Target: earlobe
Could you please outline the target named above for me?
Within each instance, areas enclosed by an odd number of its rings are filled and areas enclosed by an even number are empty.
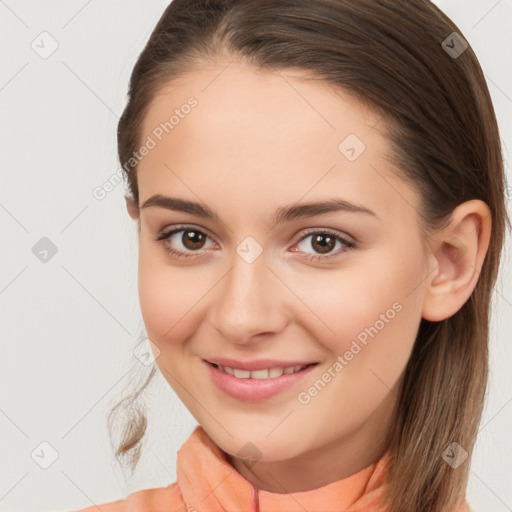
[[[133,220],[137,220],[139,217],[139,209],[137,204],[134,199],[128,196],[123,196],[125,197],[126,205],[128,213]]]
[[[430,321],[440,321],[450,317],[461,308],[471,295],[477,283],[483,263],[489,244],[491,232],[491,213],[487,204],[480,200],[471,200],[460,205],[454,210],[450,224],[435,235],[430,246],[432,250],[431,259],[437,271],[430,273],[427,281],[426,290],[422,313],[423,318]]]

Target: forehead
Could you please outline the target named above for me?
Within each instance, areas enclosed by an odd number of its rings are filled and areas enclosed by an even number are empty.
[[[297,201],[338,196],[367,205],[386,216],[405,206],[398,201],[399,196],[410,205],[416,202],[413,192],[393,172],[388,159],[390,151],[382,132],[385,128],[384,120],[350,93],[295,70],[263,71],[244,64],[228,62],[192,71],[163,87],[153,100],[143,122],[140,141],[153,138],[155,145],[139,164],[138,180],[141,203],[155,193],[175,195],[178,190],[188,198],[198,200],[190,194],[209,199],[208,206],[221,211],[223,199],[229,198],[236,206],[262,204],[262,193],[268,206]],[[194,98],[195,107],[184,107]]]
[[[362,103],[349,91],[336,88],[305,71],[293,70],[261,70],[246,64],[231,62],[221,63],[200,69],[196,69],[178,77],[157,91],[143,122],[143,131],[148,133],[194,96],[198,104],[193,110],[194,116],[199,121],[193,124],[197,137],[208,131],[208,140],[218,140],[223,134],[218,131],[224,129],[230,132],[230,139],[235,140],[248,135],[258,136],[261,141],[274,140],[277,135],[281,141],[292,141],[300,137],[313,137],[314,133],[326,136],[335,134],[334,141],[348,129],[362,137],[382,120],[381,116]],[[210,128],[217,128],[213,133]],[[234,129],[243,128],[242,132]]]

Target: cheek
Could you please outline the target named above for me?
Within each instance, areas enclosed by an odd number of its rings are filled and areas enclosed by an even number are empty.
[[[391,257],[379,259],[380,264],[367,265],[364,272],[346,272],[338,278],[332,275],[316,280],[314,289],[304,289],[309,311],[304,318],[308,318],[307,324],[313,338],[320,341],[335,358],[346,355],[346,359],[351,361],[357,359],[359,364],[374,365],[379,368],[391,362],[395,371],[401,369],[407,360],[415,339],[421,316],[421,287],[418,287],[418,276],[423,274],[419,267],[408,267]]]
[[[163,256],[146,251],[141,247],[139,259],[138,280],[139,298],[141,310],[148,337],[159,345],[180,342],[192,335],[197,323],[198,304],[206,292],[200,284],[205,281],[193,276],[193,270],[175,269],[169,265],[165,264],[165,255]]]
[[[393,387],[397,385],[410,356],[421,318],[421,287],[411,293],[417,283],[418,269],[405,269],[396,260],[392,265],[387,263],[385,272],[369,271],[362,276],[355,273],[338,281],[344,285],[337,288],[333,285],[337,280],[326,277],[327,292],[310,294],[314,301],[308,305],[322,320],[310,315],[307,327],[312,336],[328,350],[331,356],[322,374],[307,382],[301,388],[302,394],[297,398],[301,404],[305,404],[304,414],[321,417],[327,409],[331,418],[331,434],[335,437],[339,435],[339,424],[349,428],[355,428],[376,411],[384,401],[392,399]]]

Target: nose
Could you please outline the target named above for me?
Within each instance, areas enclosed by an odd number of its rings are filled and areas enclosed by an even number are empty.
[[[224,339],[237,344],[248,344],[260,339],[260,335],[264,334],[268,336],[281,332],[288,323],[289,308],[286,307],[286,299],[291,293],[268,265],[264,252],[254,261],[249,263],[234,252],[231,267],[215,288],[215,294],[211,297],[210,320],[214,328],[218,330]]]

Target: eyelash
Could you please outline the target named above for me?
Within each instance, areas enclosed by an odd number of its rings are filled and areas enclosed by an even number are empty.
[[[345,247],[337,252],[325,256],[321,255],[310,255],[304,258],[309,261],[317,260],[315,261],[323,261],[335,258],[355,248],[356,244],[346,239],[335,232],[328,229],[323,229],[315,228],[308,231],[297,243],[299,243],[312,234],[319,234],[331,236],[342,243]],[[174,234],[184,231],[194,231],[206,236],[209,237],[205,232],[189,225],[183,225],[175,228],[170,231],[162,231],[155,237],[155,241],[160,242],[166,252],[177,258],[184,258],[195,257],[202,252],[200,251],[193,251],[193,254],[188,254],[182,251],[175,250],[166,243],[169,238]]]

